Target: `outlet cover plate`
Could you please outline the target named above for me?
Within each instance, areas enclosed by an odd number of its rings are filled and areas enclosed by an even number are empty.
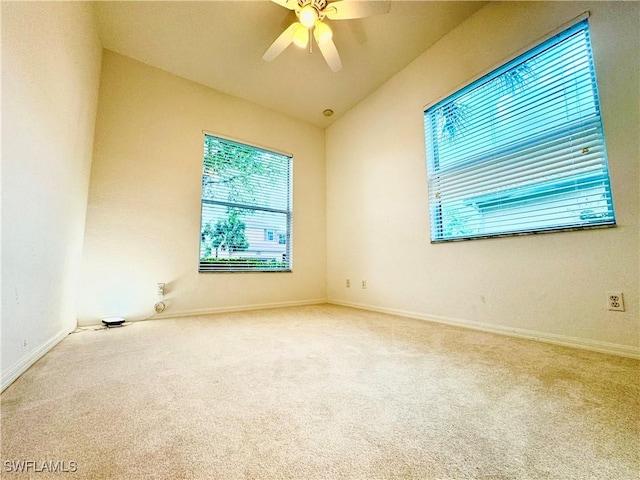
[[[624,311],[624,301],[622,292],[608,292],[607,295],[607,306],[608,310],[613,311]]]

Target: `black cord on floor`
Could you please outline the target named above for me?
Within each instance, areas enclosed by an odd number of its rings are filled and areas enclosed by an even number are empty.
[[[133,325],[134,322],[126,322],[119,325],[110,327],[105,325],[99,326],[94,326],[78,327],[73,331],[69,333],[71,334],[79,333],[87,331],[92,331],[109,330],[116,329]]]

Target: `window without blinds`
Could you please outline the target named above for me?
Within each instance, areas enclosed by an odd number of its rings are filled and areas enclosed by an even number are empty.
[[[226,272],[249,271],[272,272],[291,271],[291,157],[286,155],[243,144],[205,134],[202,182],[201,227],[199,272]]]
[[[585,19],[426,110],[424,114],[432,242],[616,225],[588,26]]]

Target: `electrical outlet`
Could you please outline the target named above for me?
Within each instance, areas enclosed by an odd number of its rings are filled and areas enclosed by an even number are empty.
[[[367,287],[367,282],[366,280],[362,280],[362,289],[366,289]]]
[[[624,301],[622,292],[611,292],[607,294],[607,302],[608,310],[615,311],[624,311]]]
[[[346,287],[349,288],[350,288],[350,279],[346,279]]]

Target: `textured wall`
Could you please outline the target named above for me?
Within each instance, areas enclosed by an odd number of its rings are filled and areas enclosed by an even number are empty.
[[[105,316],[120,315],[134,320],[153,316],[157,282],[166,282],[166,315],[206,312],[252,306],[323,301],[326,297],[325,192],[324,131],[251,103],[223,94],[109,51],[104,52],[93,166],[91,177],[79,312],[79,323],[93,323]],[[203,130],[293,154],[293,273],[266,273],[198,274],[198,269]]]
[[[91,4],[79,2],[2,2],[2,386],[11,380],[76,326],[76,299],[84,229],[100,73],[101,52]]]
[[[533,336],[610,350],[638,353],[639,333],[639,161],[639,60],[640,5],[636,3],[520,2],[496,2],[481,9],[327,130],[328,294],[330,301],[416,315],[420,317]],[[516,54],[586,10],[591,10],[590,22],[618,227],[607,229],[469,241],[430,245],[423,125],[423,107],[447,95]],[[624,291],[628,311],[623,313],[606,311],[605,298],[606,291]],[[359,288],[362,278],[368,281],[367,290]],[[352,279],[352,288],[345,288],[345,278]]]

